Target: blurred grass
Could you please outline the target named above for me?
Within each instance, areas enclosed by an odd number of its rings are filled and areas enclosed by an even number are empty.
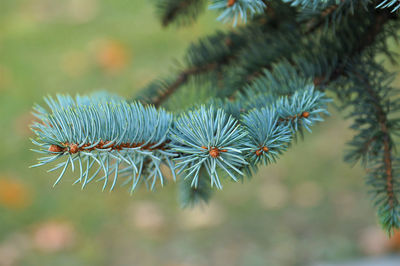
[[[385,253],[389,250],[373,246],[382,236],[376,225],[376,217],[363,180],[363,171],[358,167],[351,168],[341,161],[345,143],[353,134],[347,129],[350,121],[343,121],[340,114],[332,109],[333,115],[284,155],[276,165],[262,169],[253,179],[242,184],[226,183],[222,192],[216,192],[210,205],[192,210],[180,210],[176,200],[176,185],[172,184],[154,193],[143,190],[131,197],[124,187],[111,192],[100,192],[100,186],[94,183],[82,192],[78,186],[72,186],[72,175],[66,176],[58,187],[51,187],[56,177],[42,169],[28,169],[35,161],[36,155],[29,151],[31,134],[28,129],[31,118],[30,112],[33,103],[42,103],[43,95],[59,93],[85,93],[100,89],[111,91],[127,97],[151,80],[169,73],[175,59],[180,58],[189,42],[225,26],[215,21],[215,14],[208,12],[195,25],[181,29],[162,29],[156,19],[153,4],[148,1],[62,0],[1,0],[0,8],[0,152],[0,265],[306,265],[314,261],[333,260]],[[372,246],[367,246],[370,235]]]

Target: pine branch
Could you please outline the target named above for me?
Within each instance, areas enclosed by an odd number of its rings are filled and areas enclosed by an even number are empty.
[[[209,37],[199,40],[198,43],[192,45],[187,49],[185,61],[186,68],[180,71],[175,78],[160,82],[159,81],[151,83],[148,87],[143,89],[136,99],[148,104],[152,104],[159,106],[164,102],[168,100],[169,97],[181,87],[194,78],[204,75],[215,73],[220,78],[223,66],[229,64],[234,58],[234,52],[244,45],[246,41],[242,36],[246,34],[248,31],[241,32],[239,28],[238,32],[223,33],[219,32]]]
[[[344,108],[348,107],[353,108],[348,117],[354,118],[354,124],[350,127],[358,132],[349,144],[350,149],[345,158],[345,160],[351,163],[355,163],[360,160],[368,172],[367,179],[367,184],[371,185],[375,203],[378,207],[378,213],[382,226],[391,234],[395,228],[399,228],[400,224],[400,205],[398,199],[398,194],[399,176],[396,172],[398,168],[398,159],[395,158],[395,145],[391,135],[398,134],[400,129],[397,123],[400,109],[398,96],[393,88],[389,84],[391,77],[383,68],[374,62],[373,54],[370,53],[354,62],[346,68],[347,76],[337,82],[341,87],[340,95],[338,91],[337,93],[344,104]]]
[[[142,183],[153,190],[157,182],[164,186],[165,179],[160,165],[165,165],[170,169],[175,180],[177,175],[182,179],[180,189],[182,204],[186,206],[208,200],[214,187],[221,189],[224,179],[238,181],[246,175],[251,175],[262,164],[267,165],[275,162],[290,146],[293,140],[328,115],[326,103],[330,102],[323,91],[330,86],[343,102],[345,107],[353,107],[349,116],[354,118],[353,128],[359,132],[350,143],[351,150],[345,158],[350,162],[361,161],[368,170],[367,183],[371,185],[382,224],[389,232],[400,227],[400,203],[398,199],[400,188],[400,176],[397,172],[399,159],[395,157],[395,146],[392,136],[400,132],[400,102],[387,82],[388,76],[384,69],[372,61],[378,52],[388,53],[386,40],[394,35],[396,23],[389,23],[399,16],[388,9],[376,10],[374,4],[368,0],[321,1],[315,0],[285,0],[286,4],[279,1],[213,0],[211,7],[221,11],[220,19],[237,21],[262,12],[249,23],[229,32],[219,32],[190,46],[184,60],[184,67],[172,79],[152,83],[138,99],[154,105],[146,105],[134,101],[130,103],[119,97],[107,95],[45,98],[49,110],[35,105],[37,121],[31,126],[37,138],[31,141],[40,148],[35,151],[44,155],[36,166],[41,166],[61,160],[51,171],[62,170],[55,183],[60,181],[68,169],[80,169],[76,182],[84,187],[94,180],[103,181],[103,190],[111,183],[111,191],[123,177],[123,184],[130,184],[131,193]],[[179,89],[193,81],[196,90],[208,87],[219,88],[214,97],[204,105],[197,105],[173,114],[158,108],[172,96],[184,91]],[[166,0],[158,3],[163,23],[168,26],[171,22],[184,23],[192,21],[201,11],[204,0]],[[395,0],[384,0],[378,7],[400,7]],[[266,15],[266,3],[271,7]]]
[[[389,132],[388,128],[388,124],[387,113],[385,112],[380,104],[382,101],[381,97],[374,91],[368,81],[359,73],[354,73],[364,85],[365,91],[369,94],[370,100],[374,107],[376,111],[376,119],[379,125],[382,134],[383,150],[383,158],[386,177],[386,191],[389,202],[390,208],[393,209],[394,207],[394,201],[398,201],[394,194],[393,187],[393,180],[392,157],[392,141]],[[371,138],[370,142],[372,143],[376,138]]]
[[[204,66],[188,68],[179,73],[176,79],[172,82],[166,86],[164,87],[163,92],[158,95],[154,95],[156,96],[152,99],[152,104],[157,107],[161,106],[161,104],[167,100],[175,91],[186,83],[190,77],[194,75],[198,75],[202,73],[210,71],[216,68],[218,64],[212,63],[214,64],[209,64]]]
[[[324,94],[313,91],[312,87],[294,93],[289,97],[278,97],[270,107],[274,109],[261,109],[261,113],[250,111],[249,115],[239,121],[225,113],[222,109],[216,109],[212,106],[207,108],[203,106],[192,111],[183,113],[176,119],[170,114],[163,110],[133,102],[129,104],[120,98],[100,97],[80,97],[58,96],[56,100],[46,98],[50,111],[38,106],[35,108],[37,117],[42,120],[33,124],[32,129],[38,138],[31,141],[40,148],[37,152],[48,155],[39,159],[37,166],[42,166],[60,159],[65,160],[49,171],[63,169],[55,183],[59,182],[68,168],[75,169],[75,162],[78,162],[80,175],[74,183],[81,183],[83,188],[93,180],[101,171],[105,174],[97,180],[104,181],[103,189],[105,190],[113,174],[111,190],[116,186],[119,177],[127,177],[124,184],[131,183],[131,193],[141,183],[145,183],[150,189],[154,189],[156,182],[164,183],[164,178],[160,168],[161,164],[168,165],[174,176],[176,167],[180,168],[178,174],[184,171],[186,178],[192,178],[191,186],[198,187],[201,170],[208,174],[212,186],[222,189],[221,172],[237,182],[244,174],[242,170],[248,165],[256,168],[258,162],[272,162],[286,148],[292,134],[304,127],[307,131],[316,121],[323,121],[319,114],[326,113]],[[98,170],[90,177],[89,172],[97,164]],[[248,133],[254,141],[249,142]],[[266,126],[265,131],[259,130]],[[263,110],[270,114],[266,116]]]
[[[248,16],[252,17],[257,14],[263,13],[266,6],[263,0],[254,0],[250,1],[246,0],[212,0],[212,4],[209,7],[209,9],[216,9],[222,11],[220,15],[217,19],[224,22],[233,21],[233,25],[236,26],[240,18],[245,24],[247,21]]]
[[[338,69],[350,58],[362,52],[365,48],[374,43],[374,38],[361,41],[362,45],[360,45],[360,39],[353,43],[349,43],[346,47],[344,39],[337,45],[337,38],[346,38],[350,30],[347,26],[362,21],[362,24],[355,30],[358,34],[362,33],[366,35],[368,34],[372,36],[377,35],[382,28],[378,24],[371,33],[368,33],[372,27],[370,21],[365,21],[365,15],[370,13],[365,11],[365,14],[358,14],[342,22],[335,30],[322,32],[321,36],[314,36],[311,32],[307,35],[303,35],[292,34],[294,25],[290,25],[288,32],[282,29],[276,31],[270,30],[264,35],[260,35],[251,42],[248,47],[244,47],[240,52],[238,59],[232,62],[232,71],[225,75],[228,81],[225,86],[227,89],[222,91],[221,96],[229,96],[237,90],[243,90],[247,84],[251,84],[255,80],[261,75],[264,69],[271,70],[271,65],[284,60],[294,66],[298,63],[304,63],[312,70],[312,65],[316,65],[312,74],[320,74],[314,77],[317,85],[323,82],[327,83],[332,74],[333,76],[332,81],[342,74]],[[317,60],[330,62],[323,70],[321,74],[317,67],[322,66]],[[341,54],[341,61],[335,62],[335,56]],[[299,71],[303,71],[303,66],[297,66]],[[325,48],[330,46],[329,51]]]
[[[314,80],[314,84],[317,86],[324,82],[326,84],[334,81],[340,77],[340,76],[345,75],[346,61],[357,57],[361,54],[372,45],[374,44],[378,37],[383,31],[385,24],[391,20],[398,17],[390,13],[385,10],[383,11],[378,11],[377,9],[375,21],[365,30],[365,34],[360,41],[358,46],[354,47],[347,58],[346,56],[342,61],[337,64],[337,66],[332,73],[328,78],[324,77],[317,77]]]
[[[326,18],[330,16],[340,7],[338,4],[334,4],[323,9],[318,18],[314,17],[312,17],[308,22],[307,20],[305,34],[309,34],[314,32],[317,29],[322,26],[322,25],[325,21]]]
[[[263,34],[272,31],[277,32],[282,29],[286,31],[287,25],[295,22],[295,11],[287,5],[279,1],[271,1],[268,15],[262,15],[255,17],[253,21],[247,24],[237,28],[227,33],[220,32],[207,38],[200,39],[197,43],[190,45],[186,53],[184,60],[184,69],[177,74],[177,77],[165,79],[165,81],[160,81],[152,82],[148,87],[144,88],[136,99],[149,104],[151,103],[159,105],[168,99],[170,88],[177,89],[185,84],[190,80],[195,80],[196,83],[204,83],[204,80],[215,80],[214,86],[220,88],[228,86],[226,69],[236,66],[237,58],[241,50],[249,43],[253,43],[255,38],[261,39]],[[194,69],[205,70],[203,71],[195,71],[190,75],[186,75],[186,70],[191,74]],[[271,11],[274,6],[277,11],[275,12]],[[162,97],[165,93],[168,97]],[[175,87],[175,82],[179,86]],[[206,71],[209,66],[211,67]]]
[[[161,19],[162,25],[165,27],[169,26],[170,24],[174,22],[181,25],[184,24],[188,24],[196,19],[200,13],[204,10],[206,0],[159,0],[157,4],[158,13]]]
[[[164,178],[160,168],[160,164],[166,164],[174,172],[174,165],[172,159],[176,156],[170,148],[168,136],[172,121],[172,115],[163,110],[157,110],[151,106],[144,106],[138,103],[129,103],[119,98],[105,96],[99,97],[83,97],[77,96],[74,100],[72,97],[59,95],[56,100],[49,97],[45,100],[50,108],[49,112],[44,108],[37,106],[35,115],[41,120],[32,125],[33,132],[37,135],[37,139],[31,141],[40,148],[36,152],[48,155],[39,159],[39,163],[33,167],[45,165],[60,159],[66,159],[51,170],[63,169],[54,184],[60,181],[69,167],[74,171],[76,162],[78,162],[80,173],[75,183],[81,183],[83,188],[95,178],[103,170],[104,175],[97,180],[104,181],[103,190],[107,187],[109,178],[114,175],[110,191],[114,188],[117,182],[118,176],[129,175],[124,184],[131,182],[131,193],[140,182],[150,183],[149,187],[153,189],[158,179],[163,186]],[[99,169],[90,177],[89,170],[97,164]],[[146,168],[142,167],[146,163]],[[146,176],[142,175],[146,171]]]
[[[390,8],[394,7],[393,8],[391,12],[393,12],[397,11],[400,7],[400,1],[398,0],[382,0],[382,2],[376,7],[379,8]]]
[[[245,145],[246,141],[246,133],[238,124],[237,120],[229,116],[221,109],[215,110],[212,106],[208,108],[202,106],[198,109],[181,115],[176,122],[171,136],[173,149],[181,155],[176,159],[177,163],[177,167],[183,169],[186,173],[185,178],[192,178],[192,186],[198,188],[200,172],[203,168],[207,172],[211,180],[211,187],[215,186],[219,189],[222,189],[220,178],[217,170],[218,168],[235,181],[238,180],[237,175],[243,176],[243,174],[239,169],[247,164],[244,155],[247,149]]]

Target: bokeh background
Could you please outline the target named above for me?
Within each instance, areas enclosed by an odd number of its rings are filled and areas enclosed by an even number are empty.
[[[156,17],[153,2],[144,0],[0,0],[0,265],[162,265],[175,266],[194,265],[316,265],[323,262],[335,262],[396,253],[400,247],[400,238],[397,234],[390,241],[377,225],[377,219],[363,179],[364,173],[360,166],[351,167],[342,161],[345,144],[353,135],[348,128],[350,121],[343,120],[344,115],[331,107],[332,116],[326,122],[314,127],[313,134],[307,134],[304,141],[297,144],[275,165],[262,169],[253,179],[242,184],[226,182],[222,192],[215,192],[211,204],[182,210],[177,202],[177,185],[171,184],[153,193],[141,188],[133,197],[123,188],[101,192],[101,184],[91,184],[83,191],[77,186],[71,186],[73,180],[71,172],[53,189],[56,174],[46,172],[44,168],[28,169],[35,161],[36,155],[31,150],[29,123],[32,119],[31,108],[34,103],[43,104],[43,96],[58,93],[87,93],[99,90],[106,90],[130,98],[141,87],[153,79],[167,74],[173,69],[174,61],[182,57],[186,46],[199,37],[230,26],[215,21],[216,13],[208,12],[190,27],[162,29]]]

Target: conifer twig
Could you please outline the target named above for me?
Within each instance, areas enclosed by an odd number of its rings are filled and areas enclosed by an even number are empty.
[[[217,67],[217,63],[212,63],[204,66],[196,67],[189,68],[180,72],[178,76],[175,80],[175,81],[165,88],[164,92],[159,95],[159,97],[155,98],[152,103],[154,106],[158,107],[166,100],[181,86],[187,81],[190,76],[202,73],[208,71],[212,70]]]
[[[306,29],[305,34],[307,34],[311,33],[315,30],[321,26],[325,18],[333,13],[339,6],[340,5],[335,4],[331,6],[329,6],[322,11],[321,14],[320,18],[317,22],[317,19],[315,18],[310,19],[306,24]]]
[[[372,24],[366,31],[367,33],[362,40],[359,41],[360,45],[351,52],[350,57],[355,57],[359,55],[368,47],[373,44],[379,34],[382,30],[384,26],[391,18],[395,18],[393,14],[385,10],[383,11],[377,11],[378,14],[376,18],[376,23]],[[327,82],[331,82],[343,75],[345,75],[345,64],[340,64],[332,73]],[[324,82],[325,78],[321,77],[316,77],[314,80],[314,84],[317,86]]]
[[[382,135],[383,145],[383,158],[384,166],[386,177],[386,195],[387,193],[390,208],[393,208],[394,206],[395,197],[393,189],[393,179],[392,156],[392,150],[390,136],[388,126],[387,114],[379,103],[381,98],[371,87],[369,83],[363,76],[356,72],[356,76],[365,84],[365,91],[370,95],[372,104],[376,110],[376,117],[380,127]]]

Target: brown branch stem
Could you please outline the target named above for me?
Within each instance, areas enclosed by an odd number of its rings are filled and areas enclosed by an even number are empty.
[[[392,18],[394,18],[393,15],[385,10],[384,11],[378,10],[377,13],[376,21],[366,30],[367,34],[360,41],[358,46],[354,48],[349,57],[355,57],[359,55],[368,47],[373,44],[376,39],[378,35],[382,30],[385,24]],[[343,61],[341,64],[339,63],[337,68],[335,69],[327,80],[325,77],[316,77],[314,80],[314,84],[317,86],[323,83],[328,83],[333,81],[339,78],[340,76],[345,75],[345,65]]]
[[[380,104],[380,97],[373,89],[367,80],[360,74],[356,73],[357,77],[365,84],[365,91],[368,93],[372,100],[372,104],[376,111],[376,117],[380,127],[381,132],[383,136],[383,160],[386,177],[386,191],[389,201],[389,205],[392,209],[394,206],[394,202],[395,198],[393,185],[393,181],[392,154],[391,140],[388,126],[387,113],[385,112]]]
[[[181,86],[187,81],[190,76],[198,74],[215,69],[218,65],[216,63],[212,63],[202,66],[189,68],[181,72],[177,77],[174,82],[173,82],[166,87],[164,92],[160,94],[157,98],[152,101],[152,105],[153,104],[157,107],[159,106],[167,99]]]
[[[139,148],[142,150],[146,150],[150,151],[155,150],[165,150],[166,142],[160,144],[156,147],[152,147],[157,143],[122,143],[118,145],[113,144],[109,141],[100,141],[98,144],[93,146],[91,143],[83,144],[85,145],[80,146],[76,143],[63,143],[59,146],[60,145],[51,145],[48,150],[51,152],[57,152],[57,153],[61,152],[65,153],[65,152],[69,153],[74,154],[81,151],[90,151],[98,149],[104,149],[121,150],[125,148]]]

